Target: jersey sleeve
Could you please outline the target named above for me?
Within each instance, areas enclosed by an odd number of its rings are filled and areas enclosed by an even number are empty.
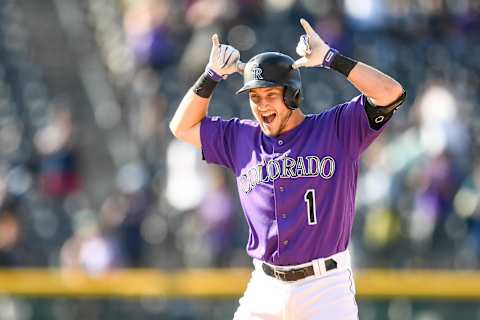
[[[236,153],[235,147],[237,144],[237,138],[239,134],[239,120],[235,119],[225,120],[219,117],[206,117],[201,121],[200,132],[203,158],[206,162],[223,166],[228,168],[234,170]]]
[[[360,95],[354,98],[350,101],[334,108],[335,112],[335,119],[338,137],[349,152],[355,157],[359,156],[384,130],[387,126],[386,124],[377,129],[371,128],[365,106],[367,102],[366,96]]]

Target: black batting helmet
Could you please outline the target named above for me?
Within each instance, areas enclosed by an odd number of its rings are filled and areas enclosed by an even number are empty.
[[[244,70],[244,84],[242,88],[236,92],[237,94],[253,88],[266,87],[272,87],[279,86],[284,87],[284,101],[287,107],[291,109],[295,109],[299,107],[302,101],[301,84],[301,79],[299,70],[291,68],[294,61],[292,58],[284,54],[276,52],[265,52],[252,57],[247,63]]]

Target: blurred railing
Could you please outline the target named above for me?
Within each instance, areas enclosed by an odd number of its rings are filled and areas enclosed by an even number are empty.
[[[251,270],[242,268],[233,269],[198,269],[175,271],[165,271],[150,269],[122,270],[111,271],[107,273],[94,275],[72,270],[26,269],[6,269],[0,270],[0,295],[47,297],[90,297],[132,298],[136,297],[149,298],[153,297],[176,298],[229,298],[241,296],[246,287]],[[404,298],[436,300],[450,299],[455,300],[480,300],[480,272],[467,271],[411,270],[396,271],[377,269],[357,271],[355,277],[358,298],[379,299]]]

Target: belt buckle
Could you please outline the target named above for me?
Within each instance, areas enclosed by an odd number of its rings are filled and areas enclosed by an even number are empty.
[[[274,269],[273,272],[274,270],[273,274],[275,278],[284,281],[288,281],[287,278],[287,271],[280,270]]]

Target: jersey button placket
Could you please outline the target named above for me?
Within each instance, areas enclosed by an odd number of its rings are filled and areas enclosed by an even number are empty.
[[[282,240],[281,228],[280,225],[283,225],[283,221],[282,223],[281,220],[285,220],[287,217],[287,213],[283,213],[278,216],[282,218],[277,220],[278,228],[279,245],[283,246],[281,247],[285,247],[288,245],[289,241],[285,239]],[[278,186],[277,184],[279,194],[275,195],[275,199],[276,203],[278,199],[277,197],[283,198],[284,197],[284,193],[286,189],[283,185]],[[278,140],[276,144],[278,146],[282,146],[284,145],[284,141],[282,140]],[[273,149],[274,153],[276,151],[275,144]],[[277,210],[281,210],[277,204]],[[275,181],[274,184],[275,186]]]
[[[285,190],[285,187],[283,186],[279,186],[279,190],[282,194]],[[279,238],[281,238],[280,231],[280,225],[282,225],[285,223],[281,221],[278,222],[279,226]],[[281,217],[284,221],[287,217],[287,215],[286,213],[282,213],[284,214],[281,214]],[[280,242],[284,245],[282,246],[287,246],[288,242],[288,240],[284,240]]]
[[[281,229],[280,225],[283,225],[283,222],[279,221],[277,223],[279,224],[278,229],[279,235],[278,233],[279,239],[279,241],[282,237],[280,233],[280,229]],[[279,186],[278,189],[281,194],[285,191],[285,187],[283,186]],[[284,246],[286,246],[288,244],[288,240],[281,240],[281,244]],[[285,213],[281,214],[281,216],[284,220],[286,218],[286,214]],[[280,194],[279,196],[281,196]]]

